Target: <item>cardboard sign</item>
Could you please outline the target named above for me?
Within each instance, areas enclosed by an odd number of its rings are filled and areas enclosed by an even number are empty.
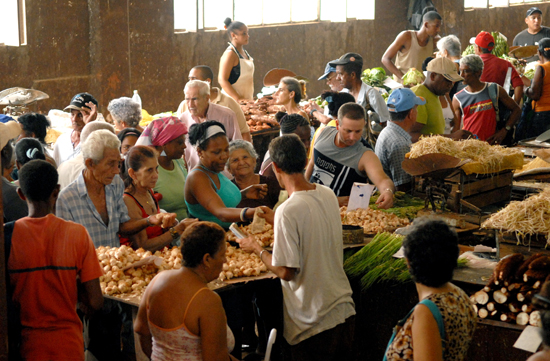
[[[513,346],[516,348],[535,353],[539,347],[542,342],[542,338],[539,332],[540,328],[528,325],[523,331]]]
[[[373,192],[375,187],[370,184],[360,183],[354,182],[350,195],[347,210],[350,211],[357,209],[369,209],[370,198]]]

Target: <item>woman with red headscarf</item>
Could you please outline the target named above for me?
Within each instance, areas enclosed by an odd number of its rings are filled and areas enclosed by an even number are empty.
[[[185,136],[188,131],[186,125],[179,119],[175,117],[168,117],[153,120],[147,127],[135,145],[145,145],[154,147],[160,154],[158,158],[158,179],[154,191],[160,193],[162,197],[159,201],[159,207],[168,212],[172,212],[177,214],[177,219],[181,220],[188,217],[188,212],[184,197],[184,191],[185,181],[187,177],[187,167],[184,159],[182,158],[186,147],[185,142]]]

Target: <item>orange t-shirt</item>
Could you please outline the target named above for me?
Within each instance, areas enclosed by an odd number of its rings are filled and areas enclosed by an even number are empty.
[[[541,66],[544,70],[545,74],[543,78],[542,91],[541,98],[537,101],[533,101],[533,108],[535,112],[543,112],[550,111],[550,61],[538,66]]]
[[[26,217],[16,221],[12,236],[12,245],[8,265],[10,283],[13,289],[13,299],[20,312],[22,331],[21,354],[24,360],[84,360],[84,351],[82,329],[82,324],[76,312],[77,296],[77,275],[83,283],[100,277],[103,273],[98,260],[93,243],[86,229],[82,225],[50,215],[40,218]]]

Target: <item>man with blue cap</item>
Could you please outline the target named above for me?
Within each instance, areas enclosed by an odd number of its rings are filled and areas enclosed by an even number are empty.
[[[523,30],[514,37],[513,46],[523,46],[538,45],[542,39],[550,37],[550,28],[542,25],[542,11],[537,7],[530,7],[526,13],[525,22],[529,28]],[[536,54],[526,59],[527,62],[538,61],[538,55]]]
[[[336,79],[336,68],[330,65],[331,62],[337,61],[337,59],[326,64],[325,71],[322,76],[317,79],[320,81],[326,79],[326,83],[330,88],[331,91],[336,92],[340,92],[343,88],[342,83]],[[323,126],[330,122],[333,118],[328,113],[328,107],[322,108],[314,101],[310,101],[309,104],[311,108],[310,112],[310,119],[312,118],[314,113],[316,112],[315,117],[320,121]]]
[[[336,68],[335,66],[331,66],[331,63],[334,62],[338,61],[338,59],[336,59],[332,61],[327,63],[326,65],[324,74],[320,77],[318,79],[319,81],[324,80],[326,79],[326,83],[330,88],[332,91],[336,91],[338,92],[342,90],[343,88],[341,82],[337,81],[336,78]]]
[[[413,91],[407,88],[400,88],[393,91],[389,97],[387,102],[387,106],[390,114],[390,120],[387,125],[381,132],[376,143],[375,152],[379,159],[385,172],[392,180],[398,190],[406,191],[410,188],[410,184],[412,177],[402,169],[401,164],[405,158],[405,154],[409,152],[412,141],[409,131],[416,122],[417,114],[417,106],[427,104],[424,98],[416,96]]]

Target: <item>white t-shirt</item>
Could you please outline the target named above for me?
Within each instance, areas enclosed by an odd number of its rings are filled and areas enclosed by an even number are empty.
[[[351,287],[343,269],[343,249],[342,228],[337,198],[332,190],[322,185],[316,184],[316,190],[294,192],[288,200],[278,207],[275,213],[274,243],[272,265],[298,269],[292,281],[281,280],[284,302],[284,337],[290,345],[295,345],[306,339],[345,322],[347,318],[355,314]]]
[[[75,180],[77,179],[80,174],[86,167],[84,162],[82,153],[80,153],[75,157],[66,161],[57,168],[59,177],[58,182],[62,190]]]
[[[71,137],[72,131],[70,132],[64,133],[59,136],[54,146],[53,157],[58,167],[64,162],[68,160],[76,157],[81,151],[81,147],[80,142],[74,149]]]

